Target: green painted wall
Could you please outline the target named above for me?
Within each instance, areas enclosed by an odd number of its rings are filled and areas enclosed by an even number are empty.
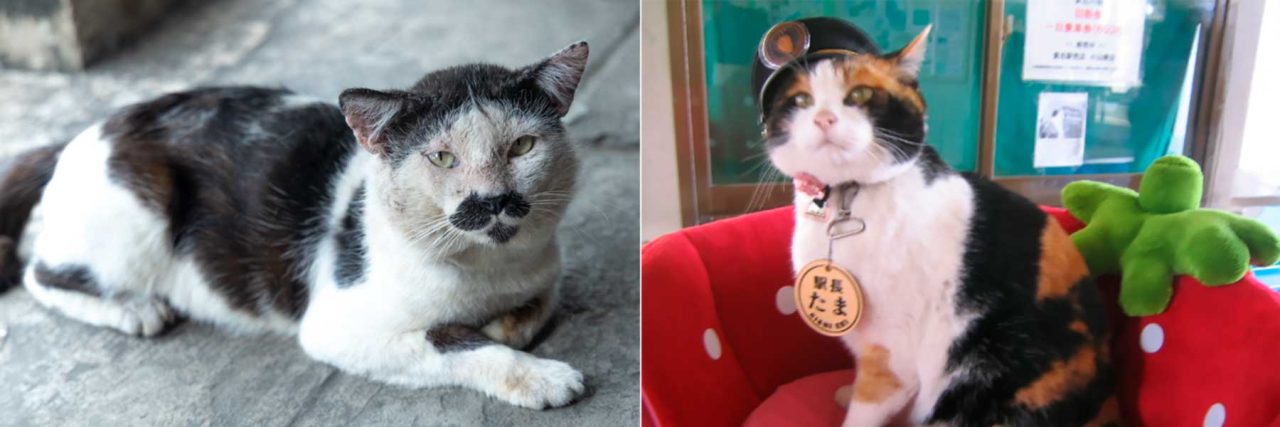
[[[861,28],[887,53],[902,47],[930,23],[934,25],[920,79],[922,89],[929,107],[929,140],[954,167],[967,171],[976,169],[985,9],[986,1],[929,0],[923,1],[840,1],[702,0],[706,62],[707,105],[713,185],[721,185],[760,182],[768,166],[764,155],[750,83],[750,68],[757,44],[765,32],[776,22],[814,16],[828,16],[845,18]]]

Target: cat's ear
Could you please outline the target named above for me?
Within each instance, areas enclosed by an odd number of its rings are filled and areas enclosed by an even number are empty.
[[[927,46],[927,41],[932,25],[928,25],[908,45],[890,56],[900,70],[913,77],[918,77],[921,66],[924,60]]]
[[[354,132],[360,145],[368,151],[375,154],[386,154],[388,146],[388,141],[386,133],[387,126],[395,116],[404,106],[406,99],[402,94],[384,92],[368,89],[357,88],[344,90],[339,97],[339,106],[346,119],[346,123]]]
[[[587,42],[581,41],[569,46],[541,61],[525,68],[524,72],[535,81],[538,87],[553,98],[558,116],[564,116],[568,111],[574,98],[574,94],[578,86],[587,63],[589,50]]]

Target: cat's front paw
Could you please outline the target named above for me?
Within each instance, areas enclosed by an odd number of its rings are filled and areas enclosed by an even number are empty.
[[[558,361],[533,357],[528,357],[512,369],[497,387],[496,393],[499,398],[515,405],[533,409],[543,409],[563,406],[571,402],[585,391],[583,375],[568,364]]]
[[[167,326],[173,323],[176,317],[175,313],[171,307],[163,301],[156,299],[139,300],[124,305],[119,318],[114,327],[125,334],[143,337],[152,337],[165,330]]]

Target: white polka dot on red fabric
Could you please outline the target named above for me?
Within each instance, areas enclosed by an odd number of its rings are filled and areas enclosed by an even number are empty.
[[[845,385],[838,388],[835,393],[834,398],[837,405],[843,408],[847,408],[850,402],[852,395],[853,387],[850,383],[849,385]]]
[[[1147,353],[1154,353],[1158,351],[1162,348],[1165,336],[1163,328],[1158,323],[1151,323],[1143,328],[1140,335],[1140,347]]]
[[[784,286],[779,289],[775,297],[775,304],[780,313],[784,315],[789,315],[795,313],[796,309],[795,303],[794,290],[794,286]]]
[[[1227,416],[1225,406],[1221,403],[1214,403],[1208,410],[1205,415],[1203,422],[1203,427],[1221,427],[1224,425],[1226,417]]]
[[[717,334],[714,329],[709,328],[704,331],[703,338],[703,342],[704,348],[708,355],[713,360],[718,360],[722,354],[721,344]]]

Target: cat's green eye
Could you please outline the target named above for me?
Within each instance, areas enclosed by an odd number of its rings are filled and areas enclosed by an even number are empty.
[[[446,151],[438,151],[427,154],[427,156],[431,163],[439,167],[450,169],[456,167],[458,163],[456,157],[453,153]]]
[[[872,99],[875,93],[875,90],[869,87],[861,86],[853,89],[849,92],[845,100],[845,105],[863,105]]]
[[[523,155],[531,151],[535,143],[535,137],[527,135],[519,138],[515,141],[510,150],[510,156],[515,157]]]
[[[810,107],[813,103],[813,99],[809,94],[805,93],[801,93],[796,95],[792,97],[793,102],[797,107],[802,108],[806,108]]]

